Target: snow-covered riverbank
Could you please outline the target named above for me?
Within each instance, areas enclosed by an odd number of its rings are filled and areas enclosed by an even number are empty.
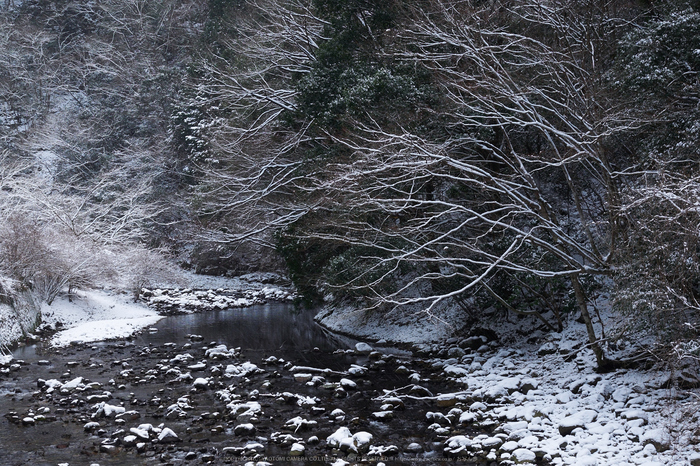
[[[424,347],[430,364],[441,371],[444,378],[455,382],[462,389],[436,398],[441,414],[449,416],[451,406],[468,407],[453,415],[456,422],[427,427],[442,430],[448,436],[456,426],[496,426],[495,436],[473,438],[462,434],[451,436],[444,442],[451,455],[463,455],[468,458],[476,453],[497,446],[488,457],[500,465],[528,463],[537,459],[553,465],[582,466],[658,466],[700,464],[697,429],[700,406],[695,392],[683,392],[668,388],[669,373],[656,371],[619,370],[608,374],[595,374],[591,355],[584,351],[572,358],[566,357],[553,345],[525,349],[499,348],[493,344],[481,345],[474,351],[474,340],[465,339],[446,346]]]
[[[91,342],[112,339],[124,338],[152,325],[162,318],[156,311],[141,303],[135,303],[130,295],[106,290],[77,291],[70,299],[64,296],[56,298],[50,306],[44,303],[42,307],[42,315],[43,325],[56,329],[60,329],[49,342],[54,346],[65,346],[75,342]]]
[[[246,307],[272,300],[287,301],[295,297],[289,287],[273,284],[282,280],[277,274],[256,273],[234,278],[204,276],[183,272],[181,283],[163,283],[163,289],[143,290],[143,301],[135,302],[130,294],[108,289],[99,289],[75,292],[70,296],[58,296],[51,305],[45,303],[41,305],[42,327],[58,331],[51,339],[50,344],[57,347],[66,346],[74,342],[89,342],[125,338],[153,325],[167,313],[178,312],[195,312],[236,307]]]
[[[460,390],[437,397],[436,402],[444,408],[426,422],[446,436],[445,448],[448,455],[474,459],[485,455],[497,465],[526,464],[537,461],[564,466],[700,466],[700,402],[700,392],[696,389],[681,390],[674,387],[680,375],[661,368],[654,370],[628,369],[602,374],[595,373],[595,356],[586,346],[586,328],[572,317],[561,332],[546,332],[517,318],[513,323],[495,315],[483,323],[482,334],[468,337],[461,333],[462,317],[458,309],[446,309],[438,315],[396,312],[384,315],[347,308],[321,311],[316,319],[329,329],[374,340],[413,343],[418,356],[442,373],[441,377],[457,385]],[[470,437],[463,434],[452,435],[454,430],[470,425],[476,428],[496,425],[495,436]],[[637,340],[616,356],[625,357],[642,348]],[[698,382],[691,369],[681,375],[692,385]],[[433,343],[439,334],[454,336],[445,342]],[[613,316],[603,316],[612,326]],[[402,393],[388,393],[389,398]]]

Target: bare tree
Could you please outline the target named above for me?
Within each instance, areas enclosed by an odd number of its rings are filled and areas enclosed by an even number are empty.
[[[429,140],[405,130],[388,132],[383,128],[362,127],[354,139],[337,139],[353,151],[353,163],[340,167],[327,188],[352,195],[353,210],[377,212],[399,220],[377,224],[357,221],[358,215],[348,219],[347,232],[325,236],[335,241],[378,246],[377,237],[384,237],[381,255],[375,257],[375,264],[350,284],[370,274],[378,276],[361,284],[372,288],[393,277],[393,272],[406,263],[421,264],[413,278],[388,295],[376,291],[377,300],[396,305],[423,302],[428,310],[443,301],[464,296],[481,287],[507,307],[507,301],[489,286],[495,274],[523,274],[544,279],[565,277],[569,282],[588,332],[589,343],[601,369],[609,364],[600,345],[582,280],[586,276],[612,274],[620,228],[619,174],[609,161],[605,141],[628,126],[617,115],[614,107],[604,107],[595,89],[594,47],[581,51],[555,47],[543,39],[489,24],[489,19],[475,20],[493,12],[436,2],[430,12],[416,11],[412,27],[401,36],[401,48],[393,52],[403,60],[431,70],[447,102],[441,115],[450,133],[442,140]],[[548,27],[559,12],[539,4],[521,5],[510,14],[520,18],[527,9],[540,12],[536,17],[530,13],[527,19],[542,28]],[[441,290],[429,284],[452,279],[448,289],[406,298],[410,288]],[[572,35],[587,33],[573,25]],[[564,199],[554,190],[563,189],[567,194]]]
[[[251,241],[270,247],[270,233],[297,220],[308,211],[314,199],[303,199],[302,192],[311,192],[303,161],[298,156],[299,148],[315,136],[308,133],[308,123],[294,129],[281,122],[283,116],[296,110],[294,80],[296,76],[308,73],[322,36],[323,22],[313,14],[309,2],[302,1],[291,2],[261,1],[250,3],[234,21],[237,35],[223,41],[224,46],[235,54],[226,56],[215,49],[212,56],[200,61],[198,70],[201,75],[188,104],[198,110],[196,119],[183,115],[191,152],[189,169],[203,174],[204,181],[195,192],[195,203],[206,231],[205,239],[216,242]]]
[[[285,39],[281,58],[253,61],[254,67],[230,76],[211,68],[212,81],[202,84],[218,103],[234,108],[241,126],[220,125],[212,154],[227,154],[219,169],[206,171],[216,182],[206,185],[210,213],[259,218],[253,228],[220,237],[229,241],[268,229],[293,224],[295,236],[355,249],[349,263],[337,263],[345,280],[335,285],[360,291],[377,306],[420,306],[427,312],[447,302],[458,303],[481,289],[507,308],[514,309],[493,285],[496,276],[567,279],[588,332],[588,339],[600,369],[610,365],[599,340],[584,284],[585,277],[611,275],[621,228],[619,184],[622,173],[608,161],[607,140],[629,126],[596,88],[600,81],[599,60],[605,60],[604,29],[615,25],[608,11],[596,11],[597,20],[569,23],[563,19],[568,12],[564,4],[534,2],[497,9],[473,7],[469,2],[432,2],[406,11],[405,28],[389,32],[380,50],[386,60],[429,71],[440,96],[439,104],[421,110],[443,124],[439,131],[420,132],[412,124],[381,123],[370,113],[346,120],[345,131],[307,131],[303,122],[292,131],[278,124],[279,116],[295,108],[296,94],[285,71],[306,72],[314,57],[303,59],[311,39],[298,42],[288,27],[273,30]],[[310,142],[344,147],[347,156],[322,161],[299,158],[299,147]],[[244,35],[244,44],[257,50],[256,56],[280,56],[268,42]],[[564,22],[568,25],[566,37],[582,37],[585,41],[562,42]],[[257,28],[268,33],[269,26]]]
[[[0,101],[0,123],[13,131],[4,134],[7,150],[0,161],[0,214],[4,220],[0,248],[3,252],[0,270],[30,285],[49,302],[65,288],[91,286],[106,279],[119,280],[116,274],[140,276],[134,283],[145,280],[142,267],[128,249],[147,255],[142,245],[153,238],[153,232],[168,204],[158,199],[167,192],[172,202],[177,197],[174,189],[169,190],[168,118],[171,87],[177,84],[178,53],[186,56],[197,32],[194,19],[201,13],[200,3],[175,1],[135,2],[69,3],[32,11],[32,3],[19,6],[15,14],[4,17],[0,31],[0,88],[4,89]],[[163,78],[171,72],[173,80]]]

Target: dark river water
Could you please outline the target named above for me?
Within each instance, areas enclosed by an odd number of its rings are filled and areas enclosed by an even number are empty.
[[[7,419],[0,418],[0,466],[32,464],[46,465],[191,464],[245,464],[247,458],[226,456],[225,447],[242,446],[260,436],[268,438],[284,428],[284,421],[298,415],[318,420],[318,426],[306,435],[316,434],[321,441],[342,425],[350,425],[353,431],[365,430],[373,433],[378,441],[406,446],[413,441],[424,445],[423,464],[435,454],[432,434],[425,432],[424,412],[430,405],[417,401],[400,414],[401,419],[379,423],[372,419],[372,413],[379,410],[380,403],[372,400],[384,390],[408,385],[407,375],[398,375],[394,370],[401,364],[412,365],[410,354],[386,348],[381,362],[361,353],[337,351],[355,347],[356,340],[334,334],[313,323],[313,311],[299,310],[287,303],[271,303],[244,308],[169,316],[139,335],[123,341],[82,344],[59,349],[36,345],[15,349],[15,367],[0,373],[0,414]],[[257,425],[256,435],[248,438],[231,434],[236,420],[223,418],[205,419],[206,413],[225,410],[223,403],[214,396],[215,390],[192,391],[192,380],[173,383],[173,376],[164,374],[159,368],[164,364],[175,366],[171,357],[191,352],[195,362],[205,360],[204,351],[215,344],[224,344],[229,348],[241,348],[239,362],[250,361],[265,369],[263,373],[243,379],[214,379],[220,388],[232,383],[243,398],[259,390],[265,416]],[[123,437],[129,428],[145,422],[155,425],[164,423],[180,434],[181,442],[174,445],[149,444],[144,452],[118,444],[107,454],[103,443]],[[289,364],[338,371],[324,374],[329,382],[337,382],[352,364],[365,365],[370,369],[366,375],[354,377],[359,386],[340,398],[334,391],[296,381]],[[138,412],[140,417],[120,424],[118,420],[99,418],[101,432],[85,432],[83,426],[94,418],[95,404],[90,395],[109,392],[110,402]],[[47,394],[36,381],[55,379],[65,382],[79,376],[101,385],[93,391]],[[308,407],[277,403],[275,392],[317,397],[323,409],[312,413]],[[194,408],[184,418],[172,419],[164,415],[163,407],[176,402],[181,396],[189,397]],[[307,445],[309,457],[293,463],[317,466],[334,462],[329,460],[309,460],[314,455],[328,455],[331,451],[323,443]],[[286,455],[290,448],[269,440],[264,455]],[[37,413],[46,412],[46,420],[28,425],[21,420]],[[207,370],[193,373],[193,377],[208,377],[216,361],[207,360]],[[336,407],[348,413],[341,422],[328,414]],[[400,456],[386,464],[412,464],[413,460]],[[271,356],[288,361],[266,365],[265,359]],[[235,360],[222,361],[224,367]],[[149,373],[160,375],[146,379]]]
[[[307,358],[310,350],[318,349],[325,353],[340,348],[350,348],[357,341],[328,331],[313,321],[314,310],[298,309],[294,304],[273,302],[244,308],[238,308],[187,314],[173,315],[165,317],[152,327],[155,331],[146,331],[134,337],[133,341],[138,344],[162,344],[170,342],[180,342],[189,335],[200,335],[204,340],[225,344],[230,347],[239,347],[247,353],[282,354]],[[44,348],[40,345],[20,346],[11,353],[16,359],[29,360],[41,358]]]
[[[158,332],[144,332],[135,339],[136,344],[162,344],[170,342],[180,342],[188,335],[199,335],[207,342],[223,343],[230,347],[240,347],[247,358],[256,359],[264,355],[273,355],[292,360],[301,365],[301,361],[311,364],[323,364],[330,363],[334,360],[322,357],[338,348],[344,349],[354,346],[356,341],[330,332],[320,326],[313,321],[314,310],[297,309],[294,305],[286,303],[270,303],[241,309],[233,309],[169,316],[163,319],[153,326]]]

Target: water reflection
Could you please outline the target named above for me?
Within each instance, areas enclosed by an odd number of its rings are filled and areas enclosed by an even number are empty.
[[[241,347],[244,352],[262,352],[289,357],[307,353],[316,347],[323,352],[331,352],[335,349],[352,347],[355,341],[326,331],[313,321],[313,311],[298,311],[292,304],[282,303],[269,303],[241,309],[231,309],[193,314],[170,316],[160,321],[154,326],[158,331],[154,333],[145,333],[136,338],[136,344],[161,344],[169,342],[181,342],[189,334],[201,335],[206,342],[212,341],[225,344],[230,347]]]
[[[248,307],[170,316],[166,317],[153,326],[158,331],[153,333],[145,332],[134,339],[134,343],[141,345],[152,343],[157,345],[169,342],[184,344],[188,334],[201,335],[206,342],[224,343],[229,347],[241,347],[244,352],[277,356],[289,359],[293,357],[301,359],[300,363],[309,362],[309,353],[316,347],[326,354],[338,348],[350,348],[357,341],[328,332],[313,321],[314,311],[296,309],[291,303],[273,303]],[[18,359],[32,360],[38,358],[36,345],[19,346],[13,352],[13,356]],[[103,345],[98,342],[92,345]]]

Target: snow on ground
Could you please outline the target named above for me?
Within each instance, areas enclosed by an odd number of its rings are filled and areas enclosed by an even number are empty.
[[[463,389],[457,392],[436,397],[438,406],[444,406],[446,412],[457,403],[469,408],[459,413],[459,425],[497,425],[494,436],[467,438],[469,445],[463,452],[493,449],[492,457],[503,465],[529,463],[525,458],[542,458],[550,464],[560,466],[633,466],[690,465],[689,459],[698,453],[696,430],[700,409],[694,397],[664,388],[669,375],[655,371],[620,370],[609,374],[596,374],[591,363],[593,354],[583,352],[574,360],[566,361],[559,354],[536,358],[535,354],[517,349],[497,349],[492,345],[491,349],[434,363],[443,364],[443,378],[456,381]],[[464,435],[447,438],[445,445],[458,442]]]
[[[55,334],[50,343],[54,346],[66,346],[75,341],[91,342],[109,339],[124,338],[144,328],[151,326],[162,318],[157,312],[140,303],[131,302],[130,295],[113,292],[106,290],[77,291],[70,300],[66,297],[57,297],[50,306],[44,303],[41,310],[43,323],[54,327],[58,323],[62,324],[64,329]]]
[[[359,338],[364,338],[402,343],[413,343],[432,342],[442,340],[460,330],[464,323],[462,310],[455,306],[436,306],[435,310],[428,314],[416,308],[398,308],[388,312],[360,309],[352,305],[347,306],[322,308],[315,318],[317,322],[333,331]]]
[[[375,314],[347,308],[321,311],[315,319],[333,330],[382,341],[382,345],[393,342],[413,342],[418,356],[427,357],[423,364],[440,369],[436,379],[453,381],[457,386],[452,393],[435,394],[434,400],[444,415],[453,419],[451,426],[438,426],[447,438],[444,443],[445,454],[467,461],[483,454],[494,464],[505,465],[533,464],[536,458],[554,466],[700,466],[700,388],[684,390],[672,388],[675,375],[661,365],[652,370],[621,369],[610,373],[596,374],[594,354],[586,346],[586,328],[571,315],[561,333],[543,331],[535,320],[530,328],[524,319],[509,319],[493,314],[486,315],[477,325],[483,332],[472,335],[459,324],[465,320],[456,307],[435,315],[403,313]],[[643,349],[640,339],[617,342],[626,350],[610,356],[623,358]],[[494,435],[468,436],[462,434],[470,427],[496,427]],[[615,326],[616,320],[608,308],[600,313],[608,331]],[[385,393],[385,397],[405,396],[398,390]],[[420,375],[416,373],[414,383],[421,384]]]
[[[189,284],[187,288],[181,288],[172,284],[161,284],[162,289],[158,287],[152,289],[142,288],[141,293],[141,298],[147,301],[148,305],[165,314],[176,313],[191,313],[212,310],[247,307],[272,301],[293,301],[297,295],[281,276],[273,273],[257,273],[249,274],[238,277],[219,277],[205,276],[184,272],[181,277]]]

